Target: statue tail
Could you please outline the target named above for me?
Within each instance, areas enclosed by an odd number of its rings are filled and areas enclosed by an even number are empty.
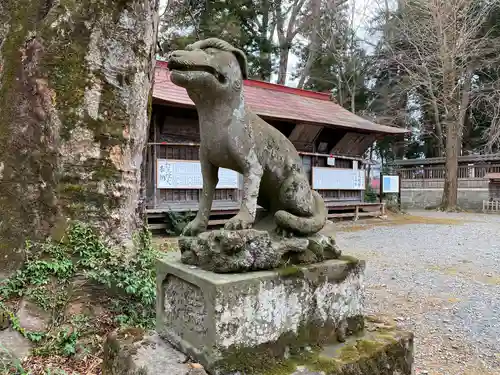
[[[314,199],[314,210],[315,214],[311,217],[300,217],[283,210],[277,211],[274,216],[277,224],[280,228],[299,234],[308,235],[316,233],[324,227],[326,223],[328,211],[322,198],[319,193],[313,190],[312,192]]]

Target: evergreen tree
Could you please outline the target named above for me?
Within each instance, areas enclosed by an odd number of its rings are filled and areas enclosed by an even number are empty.
[[[243,50],[247,54],[249,63],[249,77],[269,81],[272,71],[272,56],[276,48],[272,41],[273,26],[271,20],[273,4],[272,0],[233,0],[229,2],[221,0],[208,1],[192,0],[184,0],[171,3],[163,18],[163,22],[160,34],[162,49],[164,53],[177,49],[181,49],[198,39],[213,37],[221,38]]]

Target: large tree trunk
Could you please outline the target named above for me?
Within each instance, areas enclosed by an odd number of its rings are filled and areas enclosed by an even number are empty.
[[[445,175],[443,195],[441,205],[441,209],[448,211],[456,210],[457,206],[458,184],[458,158],[460,151],[459,146],[461,143],[460,131],[461,127],[457,119],[452,119],[446,122],[446,136]]]
[[[473,70],[471,67],[463,77],[463,86],[460,95],[456,94],[456,104],[447,107],[455,109],[450,111],[447,116],[446,131],[446,147],[445,180],[442,201],[441,205],[442,209],[449,211],[456,210],[458,205],[458,158],[461,153],[463,131],[465,119],[470,102],[470,93],[472,84]]]
[[[288,44],[280,46],[279,55],[279,64],[278,73],[277,84],[284,85],[285,85],[287,76],[288,61],[290,49]]]
[[[264,81],[270,81],[271,76],[272,72],[272,42],[269,35],[273,35],[273,30],[269,30],[272,26],[270,20],[271,10],[271,4],[269,0],[265,0],[261,2],[262,6],[262,22],[259,29],[260,62],[259,73],[259,78]]]
[[[71,220],[82,220],[98,228],[109,244],[133,252],[132,235],[144,224],[140,204],[142,154],[147,140],[148,120],[147,110],[153,76],[158,4],[156,0],[92,1],[6,0],[0,12],[0,257],[0,274],[7,274],[24,262],[22,249],[26,240],[37,241],[63,231]]]

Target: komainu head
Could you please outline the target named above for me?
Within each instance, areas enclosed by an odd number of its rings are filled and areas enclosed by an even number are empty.
[[[243,51],[235,48],[225,41],[215,38],[210,38],[193,43],[187,46],[185,50],[178,50],[171,53],[168,63],[168,67],[171,71],[171,79],[173,83],[189,90],[209,89],[209,93],[223,93],[229,90],[241,89],[243,80],[247,78],[247,60]]]

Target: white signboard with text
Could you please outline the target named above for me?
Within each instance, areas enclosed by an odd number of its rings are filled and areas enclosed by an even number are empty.
[[[314,167],[312,173],[312,185],[313,189],[322,190],[365,190],[365,170],[342,169],[323,167]]]
[[[203,185],[200,161],[192,161],[157,159],[157,189],[202,189]],[[218,174],[219,180],[217,187],[217,189],[237,189],[239,186],[239,182],[240,178],[239,173],[228,169],[220,168]]]

